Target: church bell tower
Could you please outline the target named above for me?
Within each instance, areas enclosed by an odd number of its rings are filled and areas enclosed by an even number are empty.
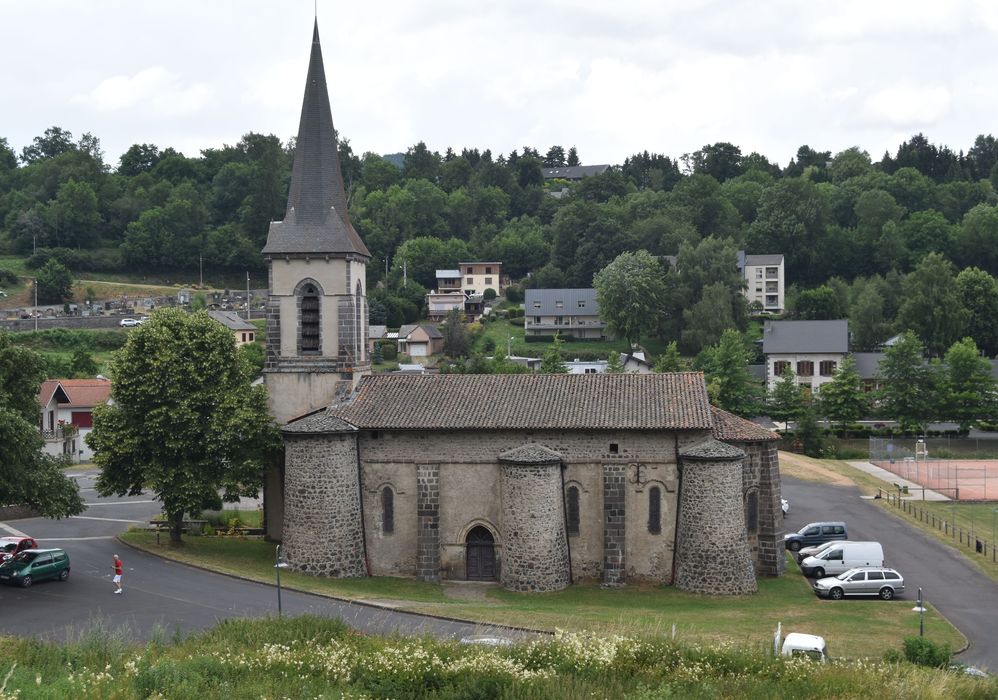
[[[286,211],[283,221],[271,222],[266,245],[262,252],[268,266],[267,354],[264,372],[272,414],[281,425],[296,416],[345,399],[371,367],[367,349],[368,308],[366,294],[366,266],[371,255],[350,222],[327,89],[316,20]]]

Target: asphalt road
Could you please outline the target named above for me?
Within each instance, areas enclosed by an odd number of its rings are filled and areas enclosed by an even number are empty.
[[[969,640],[970,646],[957,657],[960,662],[981,668],[998,670],[998,586],[962,555],[922,533],[904,521],[884,511],[877,505],[861,498],[858,489],[803,481],[784,477],[782,484],[783,495],[791,502],[791,512],[786,519],[786,531],[794,531],[810,522],[832,520],[846,521],[850,540],[882,542],[887,565],[897,569],[904,576],[906,590],[901,598],[915,603],[918,588],[922,586],[924,599],[950,620]]]
[[[27,519],[0,524],[3,535],[15,530],[34,536],[41,545],[65,548],[71,557],[70,581],[41,581],[26,589],[0,585],[0,634],[35,636],[56,641],[76,639],[94,629],[111,630],[141,641],[164,631],[168,636],[208,628],[227,618],[256,618],[277,615],[277,586],[248,582],[188,567],[124,547],[113,538],[132,524],[145,523],[160,510],[159,505],[148,496],[100,499],[93,490],[94,473],[87,473],[76,476],[89,509],[81,516],[63,520]],[[360,631],[379,633],[427,634],[443,638],[458,638],[474,634],[518,635],[507,630],[498,631],[479,625],[441,620],[282,590],[282,606],[284,615],[313,614],[338,618]],[[113,594],[111,561],[116,552],[124,561],[123,594]]]

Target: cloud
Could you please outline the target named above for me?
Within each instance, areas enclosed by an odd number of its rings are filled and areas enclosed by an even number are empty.
[[[159,65],[139,71],[131,76],[114,76],[103,80],[87,94],[78,97],[78,101],[103,112],[112,112],[147,107],[157,114],[172,115],[190,114],[199,110],[209,102],[212,96],[212,89],[205,83],[183,84],[181,77]]]
[[[952,97],[949,89],[941,86],[917,86],[908,84],[889,87],[874,93],[865,100],[862,109],[862,115],[873,124],[888,127],[899,127],[918,128],[935,124],[947,116],[950,112]]]

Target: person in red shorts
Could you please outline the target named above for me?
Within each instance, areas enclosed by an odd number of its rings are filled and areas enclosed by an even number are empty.
[[[116,586],[114,593],[118,594],[122,593],[122,584],[121,584],[123,573],[123,563],[117,554],[113,554],[113,565],[114,573],[113,582]]]

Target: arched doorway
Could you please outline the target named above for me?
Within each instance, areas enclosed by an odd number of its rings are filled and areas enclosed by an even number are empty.
[[[485,580],[489,581],[496,580],[496,565],[494,539],[490,531],[485,527],[477,526],[468,533],[466,540],[466,576],[468,580]]]

